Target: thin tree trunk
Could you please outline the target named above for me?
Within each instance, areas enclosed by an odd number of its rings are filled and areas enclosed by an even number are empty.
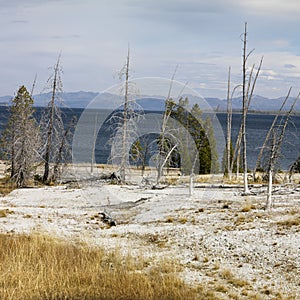
[[[171,114],[172,110],[172,106],[169,110],[167,106],[170,99],[172,89],[175,76],[177,69],[177,65],[172,76],[168,93],[166,100],[166,106],[163,118],[161,130],[161,139],[159,147],[159,153],[157,170],[157,174],[156,183],[158,184],[160,180],[163,175],[163,167],[164,165],[162,156],[163,156],[164,149],[165,137],[167,127],[167,123]]]
[[[50,117],[48,130],[47,135],[46,147],[44,159],[45,163],[44,169],[43,182],[47,181],[49,177],[50,162],[51,150],[51,144],[53,132],[54,123],[54,119],[55,101],[57,84],[59,68],[60,58],[60,56],[59,56],[56,64],[54,70],[54,76],[52,89],[51,106]]]
[[[238,182],[239,175],[240,163],[241,151],[240,142],[239,144],[238,151],[236,159],[236,179]]]
[[[230,75],[231,69],[229,66],[228,77],[228,85],[227,104],[227,164],[226,168],[227,166],[228,179],[231,180],[232,173],[231,164],[231,133],[232,115],[232,109],[230,93]]]
[[[273,182],[272,173],[273,173],[271,169],[271,167],[268,172],[268,184],[267,197],[266,210],[270,210],[272,206],[272,180]]]
[[[91,175],[93,176],[94,161],[95,157],[95,151],[97,136],[96,127],[97,129],[97,120],[98,114],[96,113],[94,126],[93,139],[93,145],[91,157]]]
[[[243,122],[241,122],[238,135],[235,146],[233,156],[231,162],[231,172],[232,172],[235,160],[239,160],[240,162],[240,155],[241,149],[240,151],[242,141],[243,131]],[[252,85],[251,93],[250,97],[247,97],[246,111],[246,115],[247,114],[251,103],[253,91],[254,87]],[[256,74],[253,85],[256,81],[262,64],[262,61],[261,59],[260,65]],[[252,66],[252,67],[249,80],[250,83],[252,77],[253,71],[255,66]],[[247,92],[246,94],[248,95],[250,87],[248,83]],[[234,94],[234,92],[237,87],[236,86],[233,92]],[[238,167],[237,173],[239,172],[239,168]],[[231,97],[232,98],[233,94]]]
[[[267,201],[266,205],[266,209],[270,209],[272,206],[272,176],[273,174],[276,161],[278,158],[281,146],[289,120],[289,119],[294,108],[300,96],[300,92],[295,99],[289,111],[287,112],[285,121],[283,125],[280,124],[277,130],[276,131],[272,130],[273,134],[273,137],[271,150],[268,168],[269,179],[268,188]],[[281,131],[279,135],[279,128],[282,127]]]
[[[194,174],[195,176],[194,172],[198,158],[198,153],[196,150],[195,156],[192,167],[190,174],[189,187],[189,196],[191,197],[193,193],[194,189]]]
[[[11,155],[11,173],[10,178],[13,178],[15,174],[15,135],[13,131],[12,134],[12,138]]]
[[[189,179],[189,196],[191,197],[193,193],[194,187],[194,181],[193,183],[194,178],[194,174],[192,173],[191,172]]]
[[[270,137],[272,131],[282,110],[286,103],[289,97],[291,90],[291,88],[290,88],[287,95],[282,104],[276,115],[268,132],[265,139],[263,144],[258,155],[258,156],[255,167],[253,171],[253,175],[254,181],[256,176],[256,171],[260,165],[262,156],[265,149],[268,141]]]
[[[71,121],[70,125],[68,127],[65,131],[63,136],[61,140],[61,144],[60,144],[56,160],[54,167],[54,170],[53,179],[56,180],[59,178],[59,167],[62,163],[63,157],[63,151],[65,147],[66,142],[69,134],[74,125],[75,121],[75,119],[74,117]]]
[[[244,194],[248,194],[249,192],[248,184],[247,169],[247,149],[246,128],[247,107],[247,105],[248,99],[246,91],[246,67],[247,55],[246,57],[247,49],[247,23],[245,23],[244,39],[243,41],[244,45],[243,50],[243,108],[242,129],[242,134],[243,154],[243,166],[244,172],[243,176],[244,188]]]
[[[128,119],[127,121],[128,109],[128,100],[129,80],[129,72],[130,54],[130,50],[128,46],[128,53],[126,62],[125,77],[125,87],[124,102],[123,123],[122,143],[122,147],[121,151],[122,151],[121,161],[120,172],[120,176],[122,181],[125,182],[126,170],[127,147],[127,125]]]

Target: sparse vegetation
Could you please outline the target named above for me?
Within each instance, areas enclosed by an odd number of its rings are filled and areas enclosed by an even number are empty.
[[[277,225],[286,227],[299,226],[300,224],[300,215],[292,215],[285,219],[277,222]]]
[[[244,203],[241,209],[241,212],[248,212],[252,210],[253,209],[255,209],[255,205],[252,204],[248,202],[247,202],[245,203]]]
[[[150,265],[141,257],[135,259],[130,255],[121,255],[118,250],[108,253],[100,248],[92,248],[85,244],[77,245],[71,244],[53,237],[37,235],[18,235],[14,236],[8,235],[0,235],[1,255],[1,268],[0,289],[1,299],[16,299],[139,299],[199,299],[196,290],[186,285],[176,275],[176,265],[163,261],[148,269],[143,268]]]
[[[16,187],[15,183],[11,182],[9,177],[2,177],[4,178],[0,178],[0,194],[4,196],[10,193],[10,192],[16,188]]]
[[[1,209],[0,212],[0,218],[4,218],[8,216],[9,214],[13,214],[14,212],[8,209]]]

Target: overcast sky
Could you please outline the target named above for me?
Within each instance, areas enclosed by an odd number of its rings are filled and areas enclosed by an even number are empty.
[[[258,63],[262,55],[264,56],[263,68],[255,93],[267,97],[280,97],[286,94],[291,85],[296,93],[300,88],[300,5],[298,0],[176,0],[4,0],[0,0],[0,47],[1,51],[0,64],[0,95],[13,95],[21,84],[26,84],[30,88],[37,72],[38,78],[35,93],[41,92],[46,85],[47,79],[60,51],[62,51],[63,81],[65,91],[102,91],[119,82],[116,73],[124,65],[128,43],[130,43],[133,77],[157,76],[170,78],[177,64],[176,80],[187,83],[206,97],[226,98],[227,78],[228,67],[232,66],[233,82],[237,85],[241,80],[241,66],[242,46],[241,37],[244,27],[244,22],[248,21],[248,32],[249,50],[256,48],[248,64]]]

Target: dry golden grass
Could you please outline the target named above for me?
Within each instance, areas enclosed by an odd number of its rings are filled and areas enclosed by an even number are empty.
[[[59,239],[40,235],[1,235],[0,236],[0,294],[2,300],[11,299],[105,299],[129,299],[206,299],[198,295],[196,290],[188,286],[176,276],[176,265],[163,261],[154,267],[149,266],[149,262],[140,257],[136,259],[129,255],[122,255],[118,250],[107,254],[103,249],[92,248],[85,244],[75,245]]]
[[[256,208],[255,205],[248,202],[247,202],[243,204],[241,210],[241,212],[247,212],[251,211],[251,210]]]
[[[14,212],[8,209],[1,209],[0,212],[0,218],[4,218],[8,216],[9,214],[13,214]]]
[[[290,216],[284,220],[279,221],[278,220],[277,225],[285,227],[299,226],[300,224],[300,215],[296,216],[298,215],[294,215]]]
[[[9,177],[5,176],[7,177],[0,178],[0,194],[5,196],[6,195],[10,193],[10,192],[16,188],[15,184],[10,181]]]

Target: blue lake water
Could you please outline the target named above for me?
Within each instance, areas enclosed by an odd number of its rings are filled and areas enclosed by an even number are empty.
[[[255,164],[260,148],[264,141],[266,135],[274,119],[274,115],[262,114],[248,114],[247,121],[247,150],[248,164],[249,168],[253,168]],[[300,155],[300,116],[293,116],[286,132],[282,145],[282,151],[280,161],[280,168],[285,170],[289,168],[292,164]],[[107,163],[108,158],[110,151],[110,147],[108,142],[112,132],[107,126],[102,126],[98,133],[95,146],[95,159],[97,163]],[[217,113],[217,120],[212,121],[220,124],[222,131],[216,132],[217,148],[219,153],[220,161],[223,154],[224,148],[224,144],[217,142],[225,137],[226,129],[226,123],[227,115],[224,113]],[[79,119],[84,109],[63,109],[63,117],[66,123],[75,115]],[[232,127],[232,139],[235,141],[240,126],[241,118],[241,114],[233,114]],[[8,107],[2,107],[0,113],[0,132],[4,128],[8,118]],[[109,113],[105,109],[98,112],[99,118],[96,120],[101,123],[108,117]],[[147,124],[147,121],[143,126],[143,130],[147,133],[147,126],[156,122],[154,116],[152,120],[150,116]],[[43,108],[37,108],[35,115],[37,119],[39,119]],[[84,126],[88,127],[93,127],[94,121],[87,122]],[[82,152],[86,151],[85,147],[88,142],[82,141]],[[90,155],[87,155],[86,163],[90,161]],[[91,116],[93,115],[91,111]]]

